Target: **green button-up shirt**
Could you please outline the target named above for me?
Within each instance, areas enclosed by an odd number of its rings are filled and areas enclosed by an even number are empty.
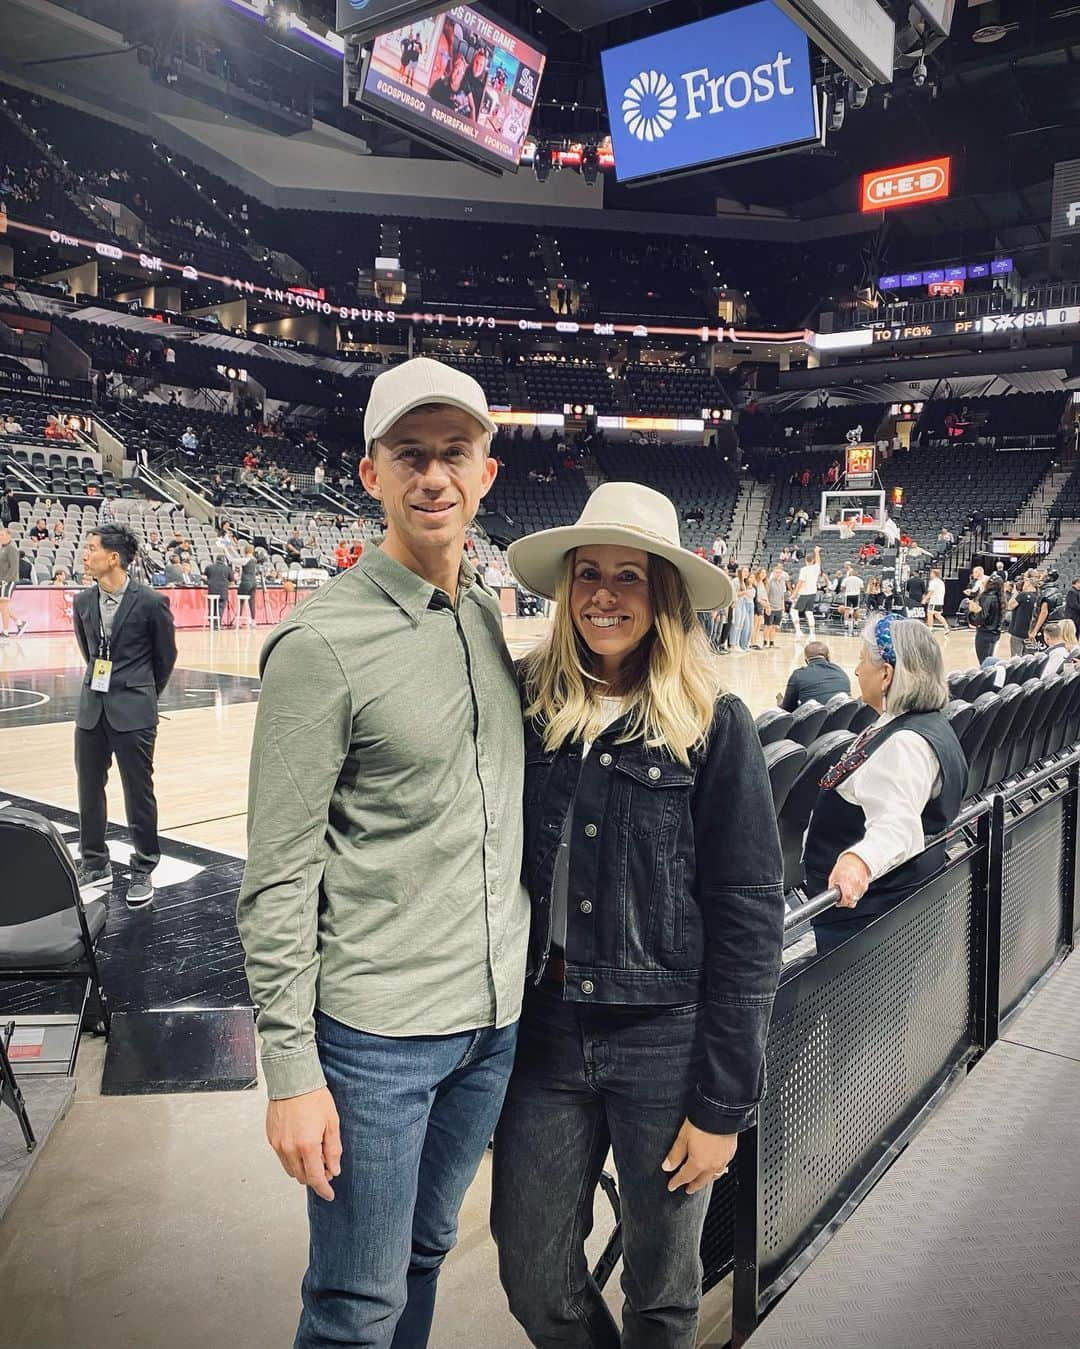
[[[237,913],[262,1044],[262,1061],[271,1099],[299,1095],[325,1083],[314,1040],[314,1008],[351,1027],[383,1036],[443,1035],[512,1023],[519,1016],[527,953],[530,906],[521,880],[523,731],[519,698],[497,603],[463,562],[457,603],[379,550],[368,549],[358,564],[325,585],[270,635],[261,657],[262,685],[251,756],[247,859]]]

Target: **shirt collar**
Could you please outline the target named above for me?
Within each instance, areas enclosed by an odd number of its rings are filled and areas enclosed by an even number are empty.
[[[424,612],[432,607],[432,601],[438,596],[448,599],[442,591],[388,555],[380,548],[366,548],[355,569],[363,572],[417,624]],[[473,588],[476,578],[475,570],[463,553],[459,574],[459,599],[463,599]]]
[[[99,597],[112,603],[119,604],[126,592],[130,584],[130,576],[126,575],[122,586],[115,592],[109,592],[98,585]]]

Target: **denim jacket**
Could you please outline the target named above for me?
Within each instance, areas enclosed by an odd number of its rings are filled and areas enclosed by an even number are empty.
[[[565,998],[584,1004],[654,1006],[704,1003],[704,1068],[687,1110],[692,1123],[710,1132],[732,1133],[751,1125],[764,1085],[764,1049],[781,963],[784,909],[781,857],[770,784],[756,730],[745,705],[733,695],[720,696],[707,742],[687,766],[639,741],[617,744],[625,723],[621,718],[602,733],[583,762],[580,741],[547,752],[538,727],[526,721],[525,874],[532,901],[530,968],[538,983],[551,950],[551,882],[568,809],[573,805],[569,875]]]

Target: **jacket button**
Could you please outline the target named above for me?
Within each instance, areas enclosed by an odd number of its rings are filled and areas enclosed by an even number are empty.
[[[587,838],[596,838],[598,831],[597,826],[591,823],[586,825],[584,831]]]
[[[591,914],[593,907],[592,902],[586,899],[580,902],[579,908],[582,913],[587,914]]]
[[[654,766],[648,769],[648,777],[654,781],[659,780],[661,776],[661,768]]]
[[[612,755],[608,753],[603,753],[600,757],[599,761],[602,766],[607,767],[611,765],[613,761]]]
[[[595,987],[593,981],[586,979],[581,983],[581,990],[584,994],[588,995],[593,993]]]

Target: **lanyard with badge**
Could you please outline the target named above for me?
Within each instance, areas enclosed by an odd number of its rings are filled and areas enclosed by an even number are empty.
[[[100,616],[100,607],[101,601],[99,596],[99,649],[93,663],[90,686],[92,690],[104,693],[109,692],[113,663],[111,657],[111,637],[106,633],[103,621]]]

